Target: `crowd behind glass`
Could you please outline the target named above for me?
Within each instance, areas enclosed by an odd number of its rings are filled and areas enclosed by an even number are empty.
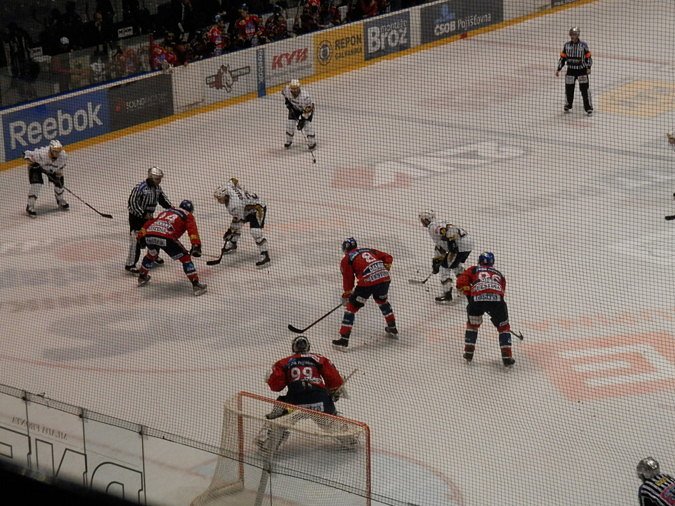
[[[0,53],[0,108],[102,82],[123,78],[140,73],[188,64],[194,61],[351,22],[420,4],[424,0],[298,0],[255,0],[171,0],[165,3],[146,5],[145,0],[60,0],[39,0],[27,3],[20,0],[0,1],[0,13],[3,47]]]

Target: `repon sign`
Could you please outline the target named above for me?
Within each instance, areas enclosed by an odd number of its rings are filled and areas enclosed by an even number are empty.
[[[272,70],[281,70],[289,66],[296,64],[302,64],[308,60],[309,52],[309,48],[305,47],[303,48],[299,48],[292,51],[283,53],[273,56],[271,66]]]

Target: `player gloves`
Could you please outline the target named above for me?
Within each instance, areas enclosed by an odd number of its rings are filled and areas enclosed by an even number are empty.
[[[347,304],[352,293],[351,291],[344,291],[342,295],[342,301],[343,305],[345,305]]]
[[[202,256],[201,247],[201,245],[192,245],[190,252],[190,255],[196,258],[198,258]]]

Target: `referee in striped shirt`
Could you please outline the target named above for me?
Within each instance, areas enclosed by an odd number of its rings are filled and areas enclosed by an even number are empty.
[[[154,217],[154,212],[158,204],[167,209],[173,207],[160,185],[163,177],[163,171],[157,167],[153,167],[148,170],[148,177],[133,188],[128,200],[129,222],[130,229],[129,248],[128,256],[125,266],[126,271],[137,275],[140,272],[136,265],[140,257],[141,247],[137,240],[138,233],[146,222]],[[154,262],[161,265],[164,261],[159,256]]]
[[[675,502],[675,479],[669,475],[660,473],[659,463],[653,457],[648,457],[641,460],[638,464],[636,469],[638,477],[642,480],[638,493],[639,503],[640,506],[672,506]]]
[[[564,108],[564,112],[569,112],[572,108],[576,82],[578,79],[584,107],[585,113],[592,116],[593,110],[589,89],[589,76],[591,69],[593,63],[590,50],[586,42],[579,40],[580,31],[578,27],[574,27],[569,30],[570,41],[566,42],[561,53],[557,69],[555,74],[558,78],[563,67],[567,64],[567,69],[565,79],[565,86],[566,100]]]

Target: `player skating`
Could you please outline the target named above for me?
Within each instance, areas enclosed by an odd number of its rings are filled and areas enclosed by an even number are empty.
[[[286,129],[286,141],[284,145],[285,148],[290,148],[293,142],[295,130],[303,132],[307,139],[309,151],[313,151],[316,147],[316,134],[312,123],[314,115],[315,105],[312,99],[306,90],[301,89],[300,80],[294,79],[281,91],[288,111],[288,117]]]
[[[398,333],[394,312],[388,300],[388,293],[391,279],[390,271],[393,258],[390,254],[371,248],[358,248],[356,240],[351,237],[344,240],[341,247],[344,254],[340,264],[342,276],[343,292],[342,298],[345,308],[340,329],[340,338],[331,342],[338,349],[344,350],[348,347],[351,332],[355,318],[355,314],[364,306],[366,301],[372,296],[383,316],[387,325],[385,330],[389,336],[396,337]]]
[[[69,205],[65,200],[63,195],[65,182],[64,179],[64,170],[66,166],[67,156],[60,141],[56,140],[51,140],[49,145],[33,150],[28,150],[24,152],[24,157],[28,162],[29,189],[26,210],[27,215],[32,218],[36,218],[37,214],[35,210],[35,205],[44,183],[43,173],[47,178],[54,186],[54,193],[58,207],[65,211],[69,209]]]
[[[511,335],[507,304],[504,299],[506,287],[506,280],[502,273],[493,267],[494,263],[494,255],[490,252],[484,252],[479,255],[478,265],[470,267],[463,272],[457,279],[456,287],[466,295],[468,301],[464,351],[463,357],[468,362],[472,362],[478,335],[478,331],[485,313],[489,315],[492,322],[499,332],[499,339],[502,361],[505,366],[510,366],[514,364],[515,360],[512,355],[512,346]]]
[[[173,208],[163,211],[155,218],[145,224],[143,228],[139,231],[138,238],[148,250],[142,261],[138,282],[139,286],[144,286],[149,282],[151,277],[148,272],[158,256],[160,249],[164,250],[170,258],[181,262],[186,275],[192,284],[194,296],[199,296],[206,292],[208,285],[200,283],[198,274],[191,257],[201,257],[201,243],[196,222],[193,213],[194,207],[191,201],[183,199],[178,208]],[[192,246],[189,253],[178,239],[187,231]]]
[[[224,186],[220,186],[214,191],[214,196],[219,203],[225,205],[232,218],[231,222],[223,237],[224,243],[221,254],[230,254],[237,250],[243,224],[248,224],[250,228],[250,233],[256,244],[260,254],[256,264],[257,268],[265,266],[271,261],[268,249],[268,242],[264,235],[264,228],[267,208],[266,203],[255,194],[247,191],[236,178],[231,178]]]
[[[444,292],[434,299],[440,303],[447,303],[453,300],[453,276],[458,277],[464,270],[464,264],[468,258],[473,248],[473,241],[469,234],[462,228],[446,221],[437,219],[433,210],[426,210],[419,214],[420,222],[427,230],[435,246],[432,262],[432,274],[439,274],[440,281]]]

